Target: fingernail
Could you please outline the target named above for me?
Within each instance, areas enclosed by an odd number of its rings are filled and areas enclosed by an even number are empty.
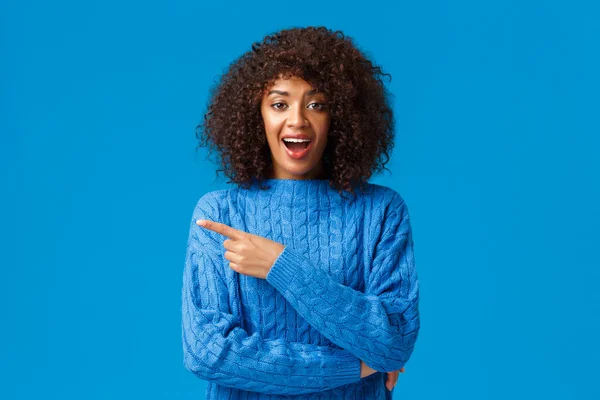
[[[196,220],[196,223],[200,226],[205,226],[206,224],[204,220]]]

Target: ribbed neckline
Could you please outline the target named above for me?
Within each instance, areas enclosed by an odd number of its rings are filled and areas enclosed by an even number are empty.
[[[263,179],[260,183],[254,178],[251,190],[267,194],[274,194],[274,195],[287,197],[289,195],[296,195],[302,193],[315,193],[330,194],[336,190],[330,187],[330,180],[324,179],[290,179],[271,178],[267,179]]]
[[[291,183],[296,183],[300,184],[303,183],[307,184],[323,182],[330,182],[330,180],[328,179],[292,179],[274,178],[270,178],[268,179],[264,179],[263,182],[270,182]]]
[[[337,189],[331,187],[331,179],[287,179],[275,178],[263,179],[259,184],[257,179],[254,177],[251,187],[252,191],[258,191],[268,193],[276,192],[285,195],[293,193],[310,192],[314,191],[319,193],[328,194],[339,193]],[[365,192],[360,190],[359,184],[353,185],[355,193],[360,196]],[[366,193],[372,191],[372,184],[367,182],[366,187]],[[349,193],[344,193],[341,197],[348,198],[354,197]]]
[[[261,182],[262,185],[267,185],[271,187],[330,187],[330,180],[326,179],[290,179],[272,178],[267,179],[263,179]],[[259,183],[256,179],[254,183]]]

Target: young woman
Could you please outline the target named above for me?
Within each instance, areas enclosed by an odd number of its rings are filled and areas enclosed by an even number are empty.
[[[213,191],[202,196],[194,209],[189,233],[182,292],[182,335],[185,367],[208,383],[206,399],[390,399],[396,379],[413,352],[420,325],[418,306],[419,283],[414,263],[412,233],[407,205],[401,196],[391,188],[367,182],[371,175],[384,167],[393,144],[393,116],[382,79],[385,74],[358,50],[351,38],[322,27],[286,29],[265,37],[231,65],[214,90],[197,138],[220,156],[221,170],[236,184],[232,189]]]

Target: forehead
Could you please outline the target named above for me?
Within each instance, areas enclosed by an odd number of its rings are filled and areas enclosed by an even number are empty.
[[[303,79],[295,76],[286,79],[280,77],[274,81],[272,85],[267,88],[267,96],[271,90],[283,91],[289,93],[289,95],[296,95],[294,94],[302,95],[307,92],[311,91],[315,91],[315,88],[309,83]]]

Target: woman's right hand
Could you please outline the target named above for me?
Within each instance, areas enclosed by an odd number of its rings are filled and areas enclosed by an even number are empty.
[[[399,373],[404,373],[404,367],[399,370],[390,372],[387,375],[386,386],[390,392],[395,386],[399,375]],[[377,371],[371,368],[367,365],[360,359],[361,365],[361,378],[371,375]]]
[[[361,378],[372,375],[373,373],[378,372],[368,366],[361,360],[360,359],[361,367]]]

